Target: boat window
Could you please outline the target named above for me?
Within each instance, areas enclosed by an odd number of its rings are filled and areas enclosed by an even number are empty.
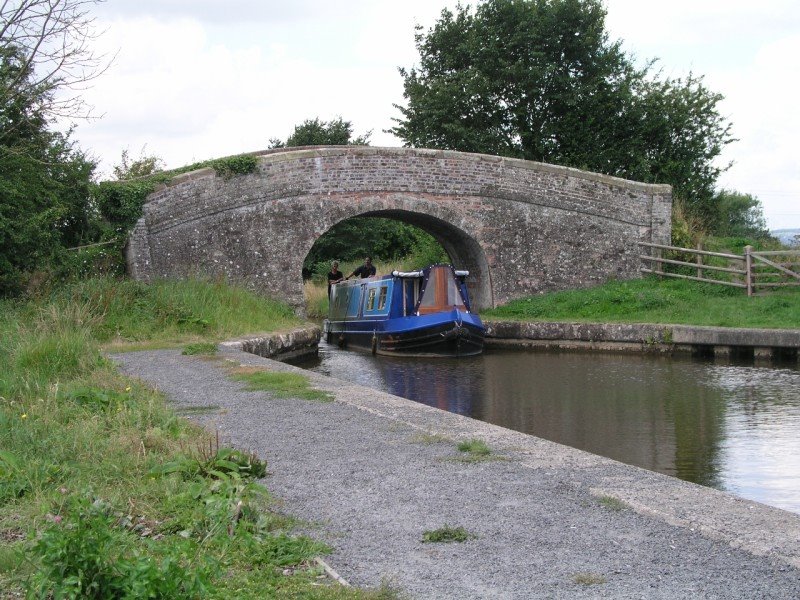
[[[430,313],[450,310],[454,307],[464,310],[466,309],[457,284],[450,268],[445,266],[439,266],[431,268],[426,286],[418,309],[420,313]]]
[[[387,286],[381,286],[380,291],[378,302],[378,310],[382,310],[385,308],[387,295]]]
[[[374,310],[375,304],[375,298],[376,292],[375,288],[371,288],[369,292],[367,303],[367,310],[370,311]]]

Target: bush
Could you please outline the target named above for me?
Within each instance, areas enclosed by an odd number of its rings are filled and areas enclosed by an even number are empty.
[[[242,478],[260,478],[266,476],[266,463],[253,454],[230,448],[220,448],[212,454],[205,454],[202,450],[199,457],[188,456],[155,467],[149,472],[153,476],[160,476],[177,473],[187,480],[199,478],[226,479],[231,477]]]
[[[55,515],[52,523],[33,546],[33,554],[38,563],[36,571],[28,583],[28,593],[39,597],[72,598],[195,598],[205,594],[210,569],[206,566],[194,569],[184,566],[183,549],[179,546],[174,546],[164,554],[152,556],[146,544],[142,549],[134,549],[138,541],[137,537],[120,526],[108,505],[98,500],[91,502],[85,498],[73,498],[68,501],[64,514]]]

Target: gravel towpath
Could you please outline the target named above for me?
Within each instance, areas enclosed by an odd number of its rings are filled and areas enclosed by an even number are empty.
[[[189,411],[191,418],[218,429],[226,443],[254,451],[268,460],[270,475],[264,483],[283,504],[283,510],[313,524],[312,535],[328,542],[335,550],[324,559],[353,586],[377,586],[386,581],[418,599],[636,598],[649,599],[704,598],[800,598],[800,517],[529,436],[434,409],[322,375],[308,373],[314,386],[334,392],[337,401],[325,403],[271,397],[269,393],[244,391],[242,383],[230,380],[225,365],[242,364],[286,371],[296,368],[226,347],[216,360],[182,356],[178,350],[132,352],[112,356],[126,374],[137,377],[162,391],[178,409],[206,407],[206,411]],[[493,447],[495,461],[463,463],[456,442],[477,437]],[[444,526],[463,527],[477,537],[463,543],[422,543],[423,532]]]

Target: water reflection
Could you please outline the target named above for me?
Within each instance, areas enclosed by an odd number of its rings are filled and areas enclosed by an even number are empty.
[[[742,365],[725,365],[691,359],[587,353],[493,352],[467,359],[418,359],[383,357],[344,351],[322,344],[319,361],[305,367],[427,404],[704,485],[728,490],[748,498],[800,513],[800,372],[796,369],[773,369]]]

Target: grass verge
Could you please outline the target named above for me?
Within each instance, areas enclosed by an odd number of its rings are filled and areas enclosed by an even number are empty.
[[[641,280],[613,281],[591,289],[557,292],[516,300],[504,306],[481,312],[482,317],[514,320],[541,321],[609,322],[681,324],[705,326],[768,328],[800,328],[800,289],[786,289],[748,298],[742,290],[718,285],[650,277]]]
[[[218,349],[216,344],[209,342],[198,342],[196,343],[188,344],[183,348],[182,355],[201,355],[208,356],[217,354]]]
[[[106,279],[81,282],[40,300],[0,304],[0,590],[10,597],[42,597],[295,598],[377,598],[379,593],[328,585],[311,562],[326,546],[294,532],[295,522],[276,511],[267,489],[255,479],[265,474],[266,465],[251,455],[223,447],[205,431],[178,417],[159,393],[121,375],[100,353],[102,343],[188,343],[296,325],[290,309],[216,282],[159,283],[151,287],[128,281]]]
[[[327,392],[313,388],[310,385],[308,377],[295,373],[267,371],[261,368],[249,367],[240,367],[231,369],[231,376],[234,380],[246,382],[248,391],[266,391],[280,398],[298,398],[311,401],[322,402],[333,402],[333,395]]]

